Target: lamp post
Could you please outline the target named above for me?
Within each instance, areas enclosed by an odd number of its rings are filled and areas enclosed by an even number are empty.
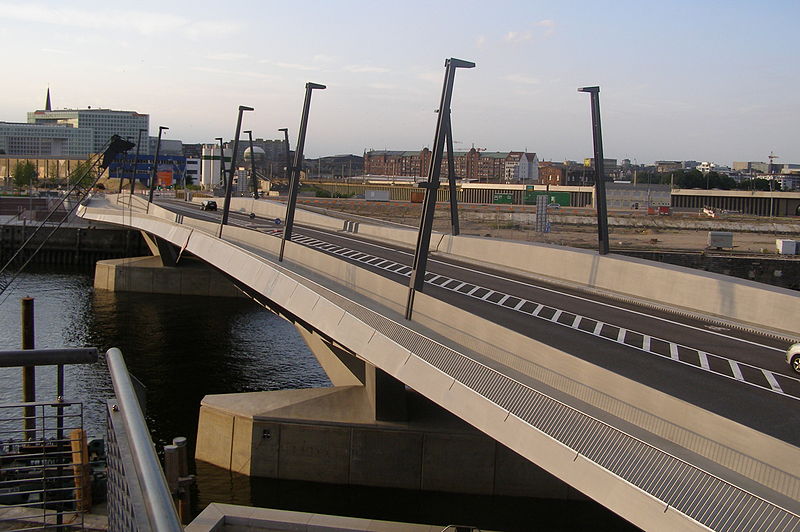
[[[604,176],[604,164],[600,115],[599,96],[600,86],[578,88],[578,92],[585,92],[590,94],[591,98],[591,109],[593,136],[595,167],[595,191],[598,231],[598,242],[599,254],[604,255],[609,254],[608,228],[607,211]]]
[[[407,320],[411,320],[415,292],[423,290],[427,261],[438,189],[440,184],[441,167],[446,140],[450,135],[450,108],[456,68],[475,68],[475,63],[453,58],[445,61],[445,75],[439,108],[435,137],[429,165],[427,182],[418,183],[418,186],[425,189],[425,194],[413,263],[409,284],[409,290],[405,314]]]
[[[239,139],[241,128],[242,116],[244,111],[253,111],[254,108],[240,105],[238,109],[238,116],[232,156],[231,167],[229,171],[229,177],[226,186],[226,190],[225,201],[223,209],[223,213],[218,236],[221,238],[223,227],[227,224],[230,207],[230,202],[232,190],[233,176],[236,169],[236,163]]]
[[[258,180],[256,174],[255,159],[255,155],[252,136],[252,130],[248,130],[243,132],[248,134],[249,140],[249,146],[251,154],[251,172],[253,192],[253,198],[257,200],[259,196],[258,189]]]
[[[222,187],[225,188],[225,171],[224,156],[224,152],[223,137],[218,137],[214,140],[218,140],[220,145],[220,168],[219,181]]]
[[[168,130],[170,128],[163,126],[159,126],[158,138],[157,142],[155,155],[153,164],[151,170],[151,177],[150,181],[148,203],[151,203],[153,199],[153,192],[154,192],[157,169],[158,159],[160,151],[160,145],[162,133],[164,130]],[[148,207],[149,210],[149,204]]]
[[[285,144],[285,177],[288,183],[290,179],[291,173],[291,161],[289,141],[288,134],[288,128],[281,128],[278,130],[284,132]]]
[[[305,86],[306,89],[303,109],[294,162],[290,176],[289,189],[289,197],[288,197],[284,228],[278,260],[282,262],[286,240],[291,240],[295,207],[299,185],[300,174],[302,166],[304,145],[312,91],[315,89],[326,89],[325,85],[309,82]]]
[[[148,131],[145,129],[139,129],[138,134],[137,146],[134,161],[134,166],[132,179],[130,185],[130,195],[133,196],[135,189],[135,185],[136,177],[138,169],[138,163],[140,151],[142,133],[146,133]]]

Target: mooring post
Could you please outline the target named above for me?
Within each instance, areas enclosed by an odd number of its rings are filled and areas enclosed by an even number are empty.
[[[22,350],[35,349],[34,332],[34,298],[21,298],[21,305]],[[23,366],[22,375],[23,402],[28,403],[35,402],[35,366]],[[35,439],[35,431],[36,427],[35,414],[35,408],[27,405],[24,409],[24,440],[30,441]]]

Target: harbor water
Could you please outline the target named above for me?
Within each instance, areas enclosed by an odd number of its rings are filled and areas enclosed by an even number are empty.
[[[329,386],[327,377],[292,325],[247,299],[194,297],[94,291],[90,271],[42,268],[22,274],[0,298],[0,350],[21,348],[20,298],[34,297],[35,339],[37,348],[94,346],[103,354],[109,347],[121,348],[129,371],[147,387],[146,420],[158,450],[177,436],[187,436],[192,456],[200,402],[204,395],[211,394]],[[196,511],[213,501],[370,518],[437,524],[460,523],[498,530],[635,530],[629,524],[592,502],[539,501],[506,497],[467,496],[385,489],[348,487],[249,478],[203,464],[191,464],[198,478]],[[105,401],[114,394],[103,356],[97,364],[66,367],[66,400],[83,401],[85,425],[89,436],[105,436]],[[0,403],[21,402],[21,369],[0,367]],[[36,370],[37,401],[55,399],[55,367],[41,367]]]

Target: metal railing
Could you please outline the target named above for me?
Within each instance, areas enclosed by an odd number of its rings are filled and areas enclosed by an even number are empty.
[[[172,497],[154,447],[132,382],[120,350],[112,347],[106,353],[106,360],[112,380],[116,398],[108,401],[107,418],[108,517],[110,530],[126,532],[135,531],[177,532],[182,530]]]

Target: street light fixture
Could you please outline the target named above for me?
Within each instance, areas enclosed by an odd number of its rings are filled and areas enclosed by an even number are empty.
[[[233,175],[236,169],[236,163],[240,132],[241,130],[242,116],[244,111],[253,111],[254,108],[240,105],[238,109],[238,116],[232,156],[231,167],[229,171],[229,177],[226,186],[226,190],[225,201],[223,209],[223,213],[218,236],[221,238],[223,227],[227,225],[229,213],[233,179]]]
[[[133,174],[130,185],[130,195],[133,196],[135,189],[136,176],[138,171],[138,163],[140,151],[142,133],[147,133],[147,129],[139,129],[138,133],[138,137],[136,151],[134,161],[134,165]]]
[[[253,192],[253,198],[257,200],[259,196],[258,189],[258,179],[256,175],[255,159],[255,155],[252,134],[252,130],[248,130],[243,132],[248,134],[249,140],[249,147],[251,154],[251,172]]]
[[[153,164],[151,170],[151,176],[149,189],[148,206],[149,211],[149,203],[152,203],[156,177],[157,173],[157,168],[159,155],[160,151],[160,147],[162,132],[170,128],[163,126],[159,126],[158,138],[157,142],[155,155]]]
[[[218,137],[214,140],[218,140],[220,145],[220,166],[219,181],[220,185],[224,188],[225,184],[225,175],[224,152],[224,146],[222,137]]]
[[[599,98],[600,86],[591,86],[587,87],[578,88],[578,92],[582,92],[589,93],[591,97],[591,109],[595,167],[595,194],[598,229],[598,244],[599,254],[604,255],[609,254],[609,244],[607,210],[604,175],[604,165],[600,113]]]
[[[299,184],[300,174],[302,166],[304,145],[312,92],[315,89],[326,89],[325,85],[309,82],[305,86],[306,89],[303,109],[294,162],[290,176],[289,191],[284,229],[282,237],[278,260],[282,262],[286,240],[291,240],[294,215]]]
[[[445,61],[445,75],[439,109],[435,137],[429,166],[427,182],[418,183],[418,186],[425,189],[425,194],[418,236],[409,284],[409,290],[405,314],[407,320],[411,320],[415,291],[423,291],[425,275],[438,189],[440,184],[440,177],[444,148],[447,142],[450,153],[452,153],[452,140],[450,130],[450,108],[456,68],[475,68],[475,63],[454,58],[450,58]],[[450,172],[453,173],[453,163],[450,161]],[[452,228],[457,231],[457,223]]]

